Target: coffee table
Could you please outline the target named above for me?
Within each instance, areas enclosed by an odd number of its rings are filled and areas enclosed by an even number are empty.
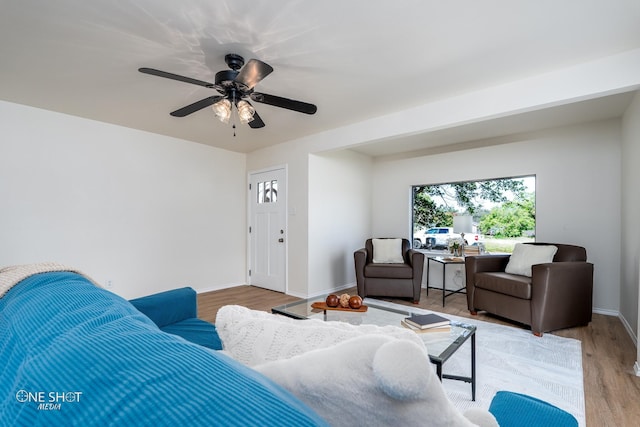
[[[431,332],[418,334],[426,345],[430,360],[436,367],[436,372],[440,380],[444,378],[467,382],[471,384],[472,400],[475,401],[476,383],[476,371],[475,338],[476,326],[452,320],[450,332]],[[293,318],[300,319],[316,318],[324,320],[341,321],[353,324],[371,324],[379,326],[385,326],[392,325],[401,327],[401,320],[413,313],[410,307],[405,308],[396,304],[395,308],[388,307],[375,300],[367,299],[366,304],[369,309],[365,312],[312,309],[311,304],[315,302],[325,302],[326,295],[277,306],[272,308],[272,313],[283,315]],[[471,376],[465,376],[442,374],[443,365],[469,338],[471,347]]]

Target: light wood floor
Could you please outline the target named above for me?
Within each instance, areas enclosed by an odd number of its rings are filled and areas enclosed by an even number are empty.
[[[640,377],[634,376],[633,367],[636,357],[636,350],[632,341],[619,319],[615,317],[594,314],[593,320],[589,326],[569,329],[553,332],[557,335],[577,339],[582,342],[584,383],[587,426],[592,427],[628,427],[640,425]],[[242,305],[253,309],[268,311],[274,306],[299,300],[297,298],[272,291],[250,286],[241,286],[223,290],[200,294],[198,298],[199,317],[214,323],[217,311],[220,307],[230,304]],[[428,297],[423,289],[419,307],[463,317],[470,317],[466,307],[466,296],[459,294],[448,297],[444,309],[442,305],[442,292],[430,288]],[[475,319],[510,325],[509,322],[481,313]],[[414,306],[410,301],[392,300],[397,303]],[[353,295],[357,293],[354,288],[343,291]]]

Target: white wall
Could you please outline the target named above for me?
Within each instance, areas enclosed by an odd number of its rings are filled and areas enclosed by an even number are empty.
[[[355,281],[355,271],[353,257],[354,251],[364,246],[365,240],[370,237],[371,223],[371,168],[372,162],[369,157],[349,151],[342,151],[318,155],[311,155],[309,163],[309,260],[309,295],[328,293],[337,288],[354,285]]]
[[[111,280],[114,292],[128,298],[186,285],[201,291],[245,283],[246,181],[245,156],[199,144],[0,101],[0,121],[2,125],[2,140],[0,144],[0,242],[0,265],[55,261],[77,267],[101,283]]]
[[[640,376],[640,317],[638,313],[640,305],[639,287],[640,241],[640,228],[638,224],[640,217],[640,192],[638,188],[640,181],[640,170],[638,166],[640,161],[640,92],[638,92],[623,118],[622,167],[622,191],[624,196],[622,200],[622,218],[621,222],[622,234],[621,245],[622,249],[621,286],[621,314],[626,326],[636,335],[637,353],[636,373]]]
[[[605,312],[617,312],[620,308],[620,296],[618,284],[620,280],[620,174],[621,138],[619,119],[512,137],[513,143],[443,154],[400,160],[379,161],[374,163],[372,213],[373,235],[410,235],[411,221],[410,209],[412,185],[536,174],[537,240],[575,244],[586,247],[589,261],[595,264],[594,293],[594,307]]]

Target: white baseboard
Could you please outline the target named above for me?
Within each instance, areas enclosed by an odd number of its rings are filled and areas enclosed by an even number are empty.
[[[198,294],[203,293],[225,289],[241,286],[246,285],[246,283],[238,283],[234,284],[232,283],[228,283],[230,284],[225,284],[210,286],[202,288],[198,288],[196,289],[194,288]],[[184,285],[187,286],[189,285]]]
[[[303,299],[313,298],[322,295],[339,292],[345,289],[348,289],[356,286],[356,283],[354,282],[339,287],[329,288],[311,294],[288,291],[287,290],[286,294],[292,296]],[[198,294],[241,286],[248,285],[245,283],[237,283],[235,284],[232,283],[228,284],[224,284],[212,286],[201,288],[195,289]]]
[[[314,298],[318,296],[325,295],[331,293],[337,293],[346,289],[348,289],[356,286],[355,282],[351,283],[349,283],[338,287],[328,288],[324,289],[320,291],[309,294],[306,296],[300,297],[306,299],[310,298]],[[296,296],[298,295],[293,295]]]
[[[618,317],[622,323],[633,342],[636,347],[638,346],[638,338],[635,334],[631,326],[626,319],[622,314],[619,314]]]
[[[301,294],[301,293],[287,291],[287,295],[293,296],[299,298],[305,299],[314,298],[322,295],[326,295],[332,293],[337,293],[342,291],[356,286],[356,282],[352,282],[354,283],[350,283],[336,287],[328,288],[312,293]]]
[[[620,316],[620,312],[616,310],[604,309],[598,308],[594,308],[592,311],[593,313],[611,316],[615,316],[618,317]]]
[[[636,348],[638,347],[638,336],[634,333],[633,329],[627,320],[619,311],[600,309],[594,309],[593,312],[597,314],[607,315],[614,316],[618,317],[631,339],[633,343]],[[634,371],[636,376],[640,376],[640,360],[637,360],[634,365]]]
[[[293,296],[298,298],[305,299],[310,298],[305,294],[295,292],[287,291],[286,294],[287,295]]]

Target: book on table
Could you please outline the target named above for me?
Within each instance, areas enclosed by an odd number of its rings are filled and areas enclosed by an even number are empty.
[[[450,332],[451,330],[451,326],[449,325],[442,326],[422,329],[409,324],[404,320],[402,320],[401,323],[402,326],[413,331],[417,333],[427,333],[446,332]]]
[[[406,323],[416,328],[421,329],[427,329],[448,326],[450,325],[450,320],[444,317],[434,313],[428,313],[430,314],[413,315],[404,319]]]

